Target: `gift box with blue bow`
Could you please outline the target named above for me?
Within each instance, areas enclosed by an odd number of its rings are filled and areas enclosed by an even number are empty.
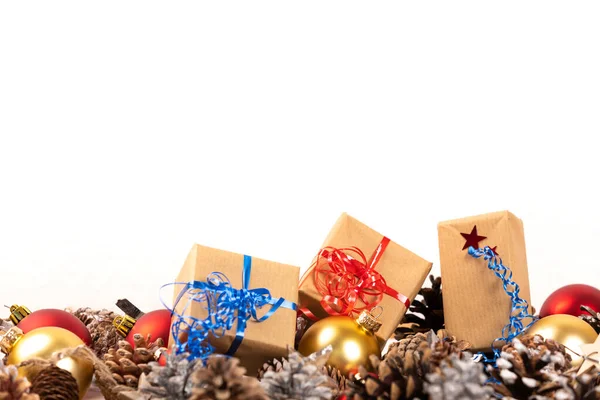
[[[299,268],[250,256],[216,249],[195,244],[191,250],[174,284],[173,316],[170,343],[178,353],[188,352],[191,358],[205,358],[213,354],[230,355],[240,359],[248,374],[253,375],[266,361],[287,355],[288,345],[293,347],[296,325],[296,305],[298,297]]]

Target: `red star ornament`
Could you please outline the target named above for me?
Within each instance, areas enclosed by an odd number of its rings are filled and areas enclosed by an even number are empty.
[[[462,249],[463,250],[470,248],[468,247],[473,247],[476,249],[480,248],[478,243],[487,238],[484,236],[479,236],[477,233],[477,228],[475,224],[470,234],[465,233],[461,233],[461,234],[466,241]]]

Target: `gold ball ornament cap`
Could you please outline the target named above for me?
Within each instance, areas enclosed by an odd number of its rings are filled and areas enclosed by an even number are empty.
[[[377,317],[373,315],[373,310],[369,311],[364,310],[366,311],[362,311],[358,318],[356,320],[357,323],[364,328],[373,333],[376,333],[380,329],[382,325],[377,318],[378,318],[380,314]]]

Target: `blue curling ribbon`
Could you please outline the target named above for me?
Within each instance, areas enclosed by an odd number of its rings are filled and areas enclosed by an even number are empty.
[[[222,337],[236,324],[236,335],[226,355],[231,356],[235,353],[243,341],[248,321],[262,322],[268,319],[280,308],[287,308],[295,311],[297,307],[295,303],[288,301],[283,298],[273,298],[267,288],[249,289],[252,257],[244,255],[244,260],[242,282],[242,289],[233,288],[228,278],[220,272],[214,272],[208,275],[206,281],[194,281],[186,283],[172,283],[164,285],[161,289],[173,285],[185,285],[179,293],[171,309],[164,304],[172,313],[175,318],[172,327],[172,334],[175,345],[176,354],[187,352],[190,359],[205,359],[214,352],[215,348],[209,343],[209,336],[216,338]],[[258,317],[258,310],[267,305],[272,306],[262,317]],[[197,314],[203,309],[208,316],[203,319],[196,318],[190,315]],[[176,311],[179,304],[186,297],[186,302],[180,312]]]
[[[468,250],[468,254],[475,258],[479,258],[483,256],[484,260],[488,261],[488,269],[492,270],[496,276],[502,280],[504,290],[511,299],[511,309],[509,321],[504,327],[502,331],[502,337],[495,339],[492,343],[493,358],[488,358],[482,353],[478,354],[478,359],[495,366],[496,360],[500,357],[501,349],[496,346],[499,342],[509,343],[535,322],[537,318],[528,312],[529,305],[527,301],[519,297],[520,288],[518,284],[512,280],[512,271],[507,267],[502,264],[501,258],[497,256],[491,248],[487,246],[482,249],[476,249],[471,246]],[[525,327],[523,319],[532,319]]]

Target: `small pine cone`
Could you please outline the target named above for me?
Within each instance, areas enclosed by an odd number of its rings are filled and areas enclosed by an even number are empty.
[[[149,338],[145,340],[141,334],[134,334],[134,340],[135,348],[132,348],[128,341],[122,340],[118,342],[118,349],[111,349],[104,356],[104,361],[112,373],[113,378],[120,384],[134,388],[138,387],[139,378],[141,374],[150,372],[150,367],[148,363],[154,361],[154,354],[163,344],[162,339],[157,340],[156,342],[148,343]]]
[[[193,384],[192,391],[191,400],[204,400],[217,399],[240,400],[269,400],[259,383],[257,379],[245,376],[246,371],[243,367],[239,366],[239,360],[235,358],[228,358],[220,356],[213,356],[208,358],[206,367],[196,369],[190,378]]]
[[[519,368],[524,368],[524,360],[522,355],[526,353],[531,357],[540,354],[547,354],[552,357],[552,363],[548,363],[547,367],[555,370],[558,372],[564,372],[571,368],[571,357],[567,352],[565,347],[561,344],[551,339],[545,339],[540,335],[537,334],[533,335],[524,335],[517,340],[503,346],[502,351],[510,354],[513,358],[510,363],[518,364]],[[524,345],[527,351],[521,347]]]
[[[590,315],[582,315],[578,317],[583,320],[592,326],[596,332],[600,334],[600,312],[598,312],[587,306],[583,305],[579,307],[583,311],[587,312]]]
[[[492,386],[498,395],[520,399],[528,399],[532,397],[541,395],[552,398],[560,391],[564,390],[564,377],[559,379],[559,375],[567,362],[561,351],[557,350],[553,352],[544,345],[540,335],[536,338],[529,335],[522,338],[532,347],[528,347],[518,339],[514,339],[509,345],[505,346],[506,351],[502,352],[500,357],[496,362],[497,369],[488,365],[488,373],[497,381]],[[549,343],[550,348],[555,344]]]
[[[76,380],[70,372],[58,367],[51,365],[39,373],[37,377],[33,380],[31,390],[34,393],[38,394],[41,400],[79,400],[79,388]]]
[[[31,383],[25,378],[18,377],[18,369],[14,366],[5,366],[0,359],[0,399],[13,400],[39,400],[39,396],[36,394],[31,394],[30,391]]]
[[[76,309],[72,314],[81,320],[87,326],[92,338],[92,348],[98,357],[101,358],[111,349],[117,347],[117,343],[121,338],[112,323],[117,314],[109,310],[104,309],[100,310],[94,310],[88,307]]]
[[[461,358],[459,354],[452,354],[441,362],[439,372],[428,374],[424,389],[429,396],[429,400],[486,400],[491,399],[494,391],[491,387],[486,385],[487,377],[484,373],[482,364],[474,362],[469,353],[465,353],[465,357]],[[527,397],[519,397],[519,399],[527,399]]]

